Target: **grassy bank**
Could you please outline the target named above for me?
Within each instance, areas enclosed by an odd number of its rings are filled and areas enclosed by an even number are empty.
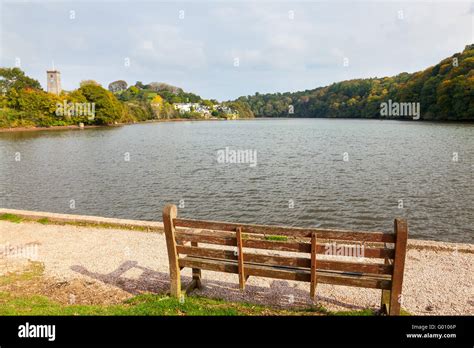
[[[15,223],[28,222],[36,222],[45,225],[65,225],[85,227],[98,228],[113,229],[134,230],[146,232],[155,231],[155,230],[149,227],[139,226],[122,226],[118,224],[102,223],[97,223],[78,221],[59,221],[50,219],[46,217],[42,218],[31,218],[23,217],[13,214],[7,213],[0,215],[0,221],[7,221]]]
[[[40,293],[31,293],[33,289],[38,288],[37,283],[44,280],[42,263],[31,262],[27,268],[20,272],[9,273],[0,277],[0,315],[130,315],[181,316],[254,316],[269,315],[273,316],[310,315],[374,315],[373,310],[368,310],[348,312],[331,312],[320,306],[315,306],[307,308],[288,310],[246,303],[228,302],[223,300],[206,298],[198,296],[186,296],[180,300],[170,297],[165,294],[140,294],[117,304],[110,305],[66,304],[56,301]]]

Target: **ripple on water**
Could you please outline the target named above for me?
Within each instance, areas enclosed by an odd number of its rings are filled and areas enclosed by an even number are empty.
[[[2,157],[0,164],[0,205],[13,208],[151,220],[161,220],[161,208],[167,203],[184,201],[184,208],[179,209],[179,215],[194,218],[298,226],[319,226],[325,228],[380,230],[393,231],[393,218],[398,217],[408,218],[411,237],[459,242],[473,242],[474,210],[472,168],[474,157],[474,125],[458,125],[366,120],[299,119],[231,122],[184,122],[172,124],[146,124],[110,129],[93,129],[80,131],[0,133],[0,149]],[[251,167],[247,164],[218,164],[215,152],[226,147],[257,150],[257,166]],[[22,162],[14,162],[14,152],[22,153]],[[452,152],[458,152],[460,161],[452,162]],[[124,161],[124,152],[130,152],[130,161]],[[75,210],[70,209],[70,200],[75,200]],[[348,160],[344,161],[344,153],[348,153]]]

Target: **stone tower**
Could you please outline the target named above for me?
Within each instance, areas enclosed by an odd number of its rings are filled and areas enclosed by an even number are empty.
[[[60,72],[56,70],[51,70],[47,71],[47,91],[54,94],[58,95],[60,94],[62,90],[61,85]]]

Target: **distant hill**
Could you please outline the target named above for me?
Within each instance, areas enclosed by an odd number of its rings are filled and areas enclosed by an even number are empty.
[[[420,103],[420,119],[429,120],[474,121],[474,44],[466,46],[464,51],[443,60],[436,65],[419,72],[411,73],[402,73],[393,77],[357,79],[334,83],[328,86],[299,92],[290,93],[256,94],[252,96],[241,97],[236,100],[248,105],[256,117],[308,117],[331,118],[383,118],[380,112],[382,103],[390,101],[404,103]]]

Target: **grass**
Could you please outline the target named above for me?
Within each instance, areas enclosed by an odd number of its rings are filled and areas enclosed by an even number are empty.
[[[7,274],[0,276],[0,286],[8,285],[15,283],[27,282],[41,276],[43,274],[44,268],[43,264],[39,262],[34,262],[30,261],[28,268],[22,272],[7,273]]]
[[[134,230],[146,232],[153,231],[161,231],[161,229],[156,229],[143,226],[127,226],[118,224],[108,223],[96,223],[76,221],[63,221],[51,220],[45,217],[39,219],[29,218],[25,218],[12,214],[6,214],[0,215],[0,220],[10,221],[15,223],[26,222],[36,222],[45,225],[65,225],[85,227],[102,228],[109,229],[113,229]]]
[[[138,295],[120,304],[104,306],[100,305],[64,305],[40,295],[24,296],[19,296],[6,292],[0,292],[0,315],[47,315],[70,316],[84,315],[127,316],[278,316],[345,315],[366,316],[375,314],[371,310],[344,312],[331,312],[319,306],[314,309],[303,309],[285,310],[246,303],[229,302],[218,299],[211,299],[198,296],[185,297],[184,302],[166,295],[146,294]]]
[[[265,240],[278,241],[287,241],[288,239],[288,237],[287,236],[273,235],[267,235],[266,237],[265,235]]]
[[[52,222],[47,218],[42,218],[36,221],[39,223],[45,225],[49,224]]]
[[[24,219],[18,216],[13,214],[7,214],[9,213],[1,215],[0,216],[0,220],[9,221],[15,223],[20,223]]]
[[[0,292],[0,315],[57,315],[61,316],[84,315],[95,315],[118,316],[122,315],[139,316],[181,316],[185,315],[196,316],[225,316],[248,315],[257,315],[261,314],[265,311],[265,307],[252,306],[244,304],[228,303],[221,300],[215,300],[197,297],[187,297],[182,303],[178,300],[164,295],[145,294],[136,296],[129,300],[121,304],[104,306],[96,305],[63,305],[51,300],[44,296],[35,295],[18,297],[10,293]]]
[[[375,311],[371,309],[366,309],[362,310],[344,311],[339,311],[329,312],[328,315],[335,316],[372,316],[376,315]]]
[[[8,284],[14,289],[29,286],[42,277],[44,268],[40,262],[30,262],[29,267],[24,271],[0,276],[0,315],[54,315],[63,316],[94,315],[117,316],[123,315],[136,316],[267,316],[300,316],[329,315],[347,315],[346,312],[331,312],[319,305],[307,308],[284,309],[239,302],[230,302],[220,299],[212,299],[199,296],[185,296],[182,301],[163,294],[143,294],[135,296],[121,303],[112,305],[89,305],[77,304],[69,305],[60,303],[40,294],[20,294],[16,291],[8,291]],[[374,315],[372,311],[354,311],[351,315]]]

